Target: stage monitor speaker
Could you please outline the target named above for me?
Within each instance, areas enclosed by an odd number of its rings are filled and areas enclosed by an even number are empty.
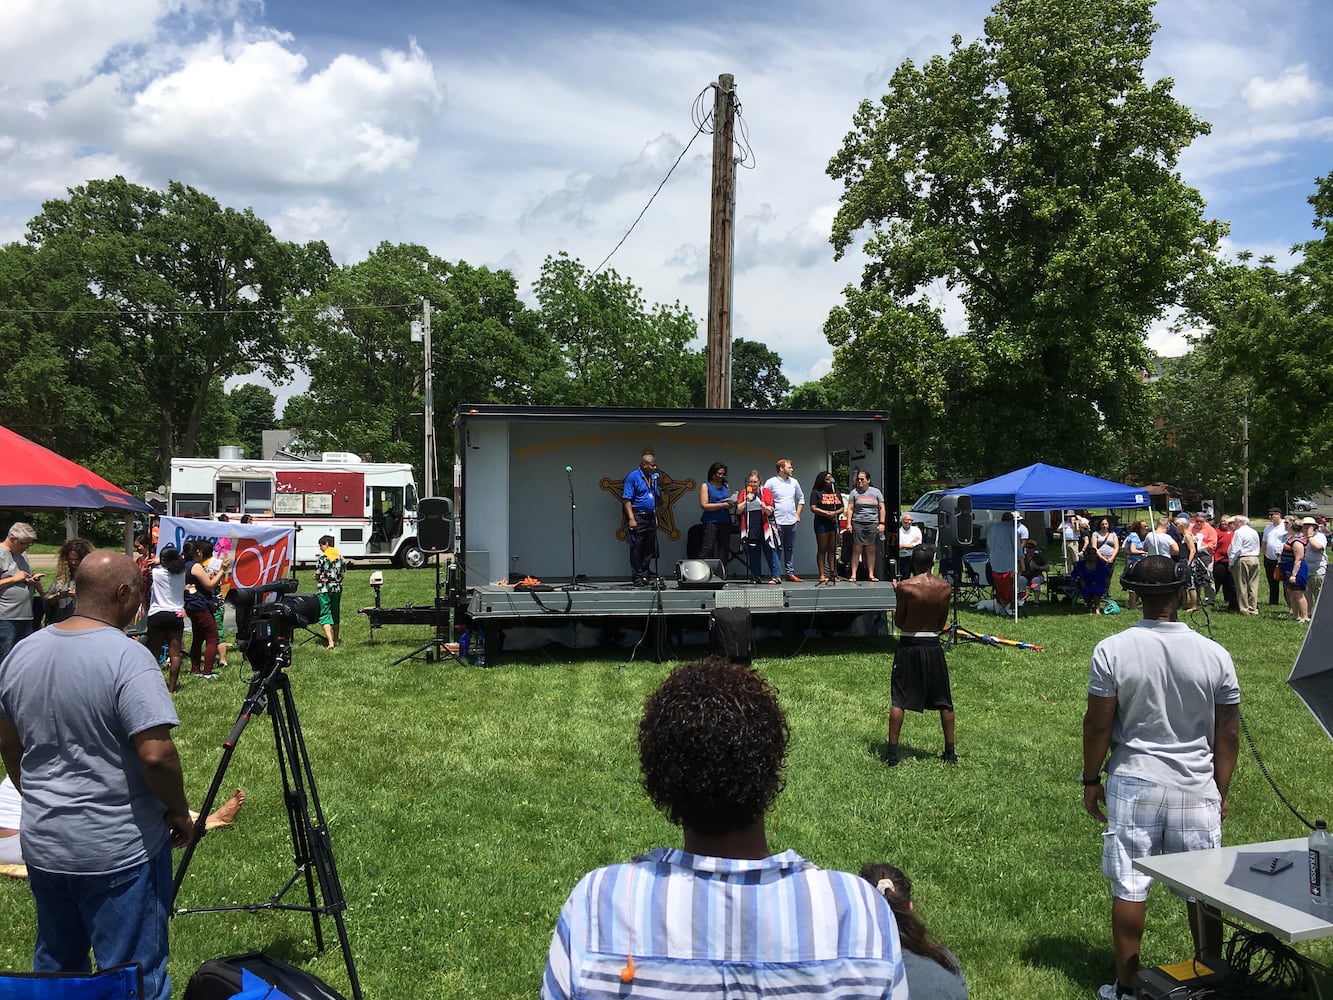
[[[676,563],[676,578],[680,589],[719,589],[725,585],[725,571],[723,561],[716,559],[686,559]]]
[[[429,554],[446,553],[452,551],[454,529],[452,500],[442,497],[423,497],[418,502],[418,544],[422,551]]]
[[[949,493],[941,497],[938,510],[938,544],[942,546],[964,546],[971,545],[973,540],[973,524],[971,499],[966,493]]]

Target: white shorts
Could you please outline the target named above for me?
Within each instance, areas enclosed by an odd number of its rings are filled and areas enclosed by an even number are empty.
[[[1107,828],[1104,833],[1102,870],[1111,882],[1114,898],[1137,902],[1145,901],[1153,879],[1133,868],[1132,860],[1153,855],[1215,848],[1220,846],[1220,800],[1165,787],[1142,779],[1112,775],[1106,782]]]

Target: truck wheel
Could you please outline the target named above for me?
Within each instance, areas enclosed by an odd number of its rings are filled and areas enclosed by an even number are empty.
[[[419,569],[426,565],[427,556],[416,543],[412,541],[404,544],[398,553],[397,560],[401,567],[411,569]]]

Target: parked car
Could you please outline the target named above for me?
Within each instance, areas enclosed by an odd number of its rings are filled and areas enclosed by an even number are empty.
[[[1307,513],[1315,511],[1318,507],[1317,503],[1309,499],[1296,499],[1293,503],[1294,510]]]

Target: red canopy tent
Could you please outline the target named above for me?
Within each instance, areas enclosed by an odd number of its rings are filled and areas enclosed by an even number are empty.
[[[28,509],[76,509],[152,513],[153,509],[145,502],[127,493],[96,474],[0,425],[0,508]]]

